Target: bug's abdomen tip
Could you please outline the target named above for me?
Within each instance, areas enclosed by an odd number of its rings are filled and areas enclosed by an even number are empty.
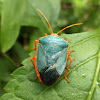
[[[42,71],[41,69],[40,76],[42,81],[45,85],[49,85],[49,86],[56,82],[60,75],[58,73],[56,69],[57,68],[49,69],[49,71],[47,67],[45,67]]]

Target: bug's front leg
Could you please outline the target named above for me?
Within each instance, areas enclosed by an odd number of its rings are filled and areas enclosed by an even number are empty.
[[[31,57],[31,61],[34,67],[35,67],[35,65],[33,61],[34,58],[35,60],[35,56],[33,57]],[[35,48],[31,48],[35,50],[36,50],[36,43],[39,43],[39,40],[35,40]]]
[[[39,40],[35,40],[35,48],[31,48],[35,50],[36,50],[36,43],[39,43]]]
[[[48,36],[46,32],[45,35],[46,36]]]

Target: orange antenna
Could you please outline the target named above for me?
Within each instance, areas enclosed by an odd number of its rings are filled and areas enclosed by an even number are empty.
[[[53,31],[49,22],[43,13],[38,9],[37,9],[44,17],[48,24],[50,28],[52,33],[53,33]]]
[[[77,25],[81,25],[83,23],[76,23],[78,24],[73,24],[68,26],[64,28],[55,34],[58,34],[64,30],[70,27]]]

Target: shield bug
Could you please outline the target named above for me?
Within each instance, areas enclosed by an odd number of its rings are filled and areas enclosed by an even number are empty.
[[[69,82],[69,81],[66,76],[67,76],[68,71],[72,62],[72,58],[70,56],[70,52],[75,51],[73,50],[69,51],[69,43],[68,41],[63,39],[58,36],[58,34],[67,28],[72,27],[70,26],[79,25],[83,23],[79,23],[68,26],[64,28],[58,32],[57,33],[53,33],[53,31],[49,22],[43,13],[38,9],[39,12],[43,15],[47,22],[51,30],[51,35],[47,35],[45,32],[45,36],[41,37],[37,40],[35,40],[35,46],[36,52],[34,57],[31,57],[31,61],[33,64],[35,68],[37,75],[36,80],[38,76],[39,81],[44,84],[47,85],[51,85],[56,82],[63,72],[66,66],[67,61],[70,60],[70,62],[68,66],[67,70],[64,76],[67,81]],[[36,43],[38,43],[37,47],[36,44]],[[33,61],[34,58],[34,63]]]

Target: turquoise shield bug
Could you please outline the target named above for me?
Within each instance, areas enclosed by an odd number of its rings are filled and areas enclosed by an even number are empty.
[[[34,57],[31,57],[31,61],[33,64],[35,68],[37,75],[37,77],[35,79],[38,77],[39,81],[44,84],[47,85],[51,85],[55,83],[61,75],[63,72],[66,66],[67,61],[70,60],[70,62],[66,72],[64,76],[67,81],[69,82],[69,81],[66,76],[67,76],[68,71],[72,62],[72,58],[70,56],[70,52],[75,51],[73,50],[69,51],[69,43],[68,41],[63,39],[58,36],[58,34],[67,28],[72,27],[70,26],[79,25],[83,23],[79,23],[68,26],[64,28],[58,32],[57,33],[53,33],[53,31],[49,22],[43,13],[38,9],[39,12],[43,15],[47,22],[51,30],[52,34],[51,35],[47,35],[45,32],[45,36],[42,37],[37,40],[35,40],[35,46],[36,52]],[[36,43],[38,43],[38,46],[36,46]],[[34,63],[33,61],[34,58]]]

